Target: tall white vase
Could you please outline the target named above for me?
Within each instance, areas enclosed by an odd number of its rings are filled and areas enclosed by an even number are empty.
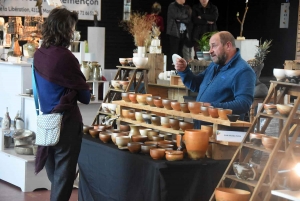
[[[138,52],[138,57],[144,57],[145,56],[145,52],[146,48],[143,46],[138,46],[138,50],[137,54]]]

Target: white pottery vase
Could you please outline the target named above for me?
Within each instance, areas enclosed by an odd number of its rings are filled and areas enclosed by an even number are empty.
[[[143,46],[138,46],[138,52],[137,50],[138,56],[139,57],[144,57],[145,56],[145,52],[146,48]]]
[[[137,69],[138,68],[145,68],[148,62],[148,58],[146,57],[142,57],[138,56],[140,57],[133,57],[133,62]]]
[[[88,61],[82,61],[81,68],[81,70],[87,81],[88,79],[89,81],[90,76],[90,72],[91,72],[90,68],[88,64]]]

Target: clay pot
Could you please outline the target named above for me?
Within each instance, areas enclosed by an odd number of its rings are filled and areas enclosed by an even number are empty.
[[[160,160],[164,158],[165,156],[165,149],[159,148],[151,148],[150,151],[150,156],[155,160]]]
[[[135,112],[135,117],[136,121],[140,122],[144,122],[142,115],[142,112]]]
[[[178,119],[170,118],[169,117],[169,122],[172,129],[175,130],[179,130],[180,128],[179,124],[179,120]]]
[[[200,110],[203,115],[205,116],[209,116],[209,110],[208,112],[209,106],[201,106]]]
[[[127,145],[130,141],[131,140],[129,136],[116,136],[116,144],[118,147],[119,148],[126,147]]]
[[[160,121],[161,121],[159,116],[153,115],[151,115],[151,122],[153,125],[160,126],[161,125]]]
[[[194,124],[195,123],[191,122],[180,121],[179,124],[180,129],[183,131],[185,131],[187,129],[193,129],[194,128]]]
[[[210,138],[213,134],[213,125],[201,125],[201,130],[207,132]]]
[[[240,115],[236,114],[227,114],[227,118],[228,118],[230,122],[235,122],[239,119]]]
[[[145,154],[149,154],[150,153],[150,149],[152,148],[156,148],[156,145],[152,144],[142,144],[141,147],[141,153]]]
[[[158,144],[158,147],[161,148],[162,148],[166,150],[173,150],[174,149],[174,145],[172,144]]]
[[[149,137],[148,136],[148,131],[149,131],[153,130],[149,128],[140,128],[139,130],[141,135]]]
[[[88,125],[83,125],[83,133],[85,134],[89,134],[89,130],[92,129],[93,129],[93,127]]]
[[[134,135],[141,135],[139,131],[139,127],[141,126],[138,125],[131,124],[129,125],[130,127],[129,137],[133,136]]]
[[[142,112],[142,116],[145,123],[147,124],[151,124],[151,114],[144,112]]]
[[[182,112],[186,113],[190,113],[190,112],[188,108],[188,103],[180,103],[180,108]]]
[[[136,95],[138,94],[133,93],[129,93],[129,99],[130,99],[132,103],[138,103],[136,99]]]
[[[127,118],[129,118],[129,111],[132,109],[122,109],[121,111],[122,117]]]
[[[173,110],[177,111],[181,111],[180,104],[180,102],[176,101],[175,102],[171,102],[171,106]]]
[[[158,144],[158,142],[156,141],[146,141],[144,144],[150,145],[149,144],[157,146]]]
[[[270,150],[272,150],[274,147],[276,143],[278,138],[270,136],[262,136],[262,143],[265,148],[265,149]]]
[[[217,201],[249,201],[251,194],[249,191],[241,190],[242,189],[230,188],[216,188],[215,191],[215,197]]]
[[[123,124],[120,124],[119,129],[121,131],[130,131],[130,126],[126,124],[127,125]]]
[[[125,92],[122,92],[121,94],[122,100],[124,100],[126,102],[131,102],[131,100],[129,98],[129,93]]]
[[[166,108],[168,110],[172,110],[173,108],[171,106],[171,102],[177,102],[177,100],[173,100],[165,98],[166,99],[162,99],[162,103],[165,109]]]
[[[232,110],[230,109],[219,109],[218,112],[219,118],[223,120],[228,120],[227,114],[232,114]]]
[[[169,117],[160,117],[161,123],[162,126],[166,128],[170,128],[171,127],[169,121]]]
[[[94,129],[89,129],[89,134],[94,138],[100,137],[99,136],[100,130]]]
[[[155,106],[159,108],[163,108],[164,107],[162,103],[162,99],[160,98],[154,98],[153,101]]]
[[[134,142],[142,142],[143,143],[148,140],[148,137],[147,136],[139,135],[134,135],[131,137],[133,143]]]
[[[128,114],[128,118],[132,120],[136,120],[135,115],[135,110],[133,109],[131,110],[130,110]]]
[[[285,117],[289,117],[288,116],[293,108],[293,105],[285,104],[277,104],[276,107],[277,105],[277,109],[279,113],[279,114]]]
[[[218,108],[210,107],[208,109],[209,115],[213,118],[218,118],[219,117],[218,112]]]
[[[129,134],[121,133],[112,133],[111,136],[111,138],[114,144],[116,144],[116,137],[121,136],[126,136]]]
[[[173,134],[169,133],[165,133],[163,134],[164,136],[164,140],[167,141],[172,141],[172,138]]]
[[[170,161],[174,161],[183,160],[183,151],[178,151],[172,150],[168,151],[170,150],[166,151],[165,150],[165,154],[166,160]]]
[[[199,102],[188,102],[188,107],[189,111],[193,114],[199,114],[201,111],[201,107],[203,103]]]
[[[139,153],[141,151],[141,147],[142,143],[140,142],[130,142],[127,144],[128,150],[132,153]]]
[[[156,136],[160,135],[159,134],[159,132],[153,130],[149,130],[147,134],[148,135],[148,139],[151,141],[154,139],[151,137]]]
[[[204,158],[207,150],[208,148],[209,141],[209,137],[208,133],[198,129],[186,129],[184,133],[185,139],[185,143],[188,155],[190,159],[196,160],[202,158]]]
[[[138,103],[143,105],[147,105],[146,99],[148,96],[152,96],[152,94],[137,94],[136,99]]]
[[[152,140],[157,142],[165,140],[164,139],[164,137],[160,136],[152,136]]]
[[[154,100],[154,98],[160,99],[162,97],[158,96],[147,96],[146,99],[147,104],[151,106],[152,107],[156,107],[153,100]]]
[[[264,104],[264,109],[265,109],[267,114],[275,114],[277,111],[277,106],[274,104]]]
[[[99,138],[102,142],[106,143],[110,141],[111,139],[111,135],[107,133],[104,133],[100,132],[99,134]]]

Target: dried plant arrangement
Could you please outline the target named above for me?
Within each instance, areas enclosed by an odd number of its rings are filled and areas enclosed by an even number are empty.
[[[136,46],[145,46],[145,42],[149,37],[151,34],[151,32],[152,26],[155,20],[154,16],[149,15],[138,12],[133,12],[130,17],[130,20],[126,21],[122,21],[120,25],[122,27],[127,31],[134,37],[134,41]]]

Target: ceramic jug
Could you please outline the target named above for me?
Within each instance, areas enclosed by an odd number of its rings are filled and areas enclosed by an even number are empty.
[[[95,64],[93,67],[93,80],[101,80],[101,76],[102,78],[101,73],[101,65]]]
[[[128,126],[130,126],[130,131],[128,136],[131,138],[132,135],[141,135],[139,131],[139,127],[141,126],[132,124]]]
[[[18,130],[19,129],[24,129],[24,120],[21,118],[20,111],[18,111],[17,114],[14,119],[14,129]]]
[[[91,68],[90,74],[90,78],[93,79],[94,79],[94,74],[95,68],[99,66],[98,62],[96,61],[91,61],[89,64],[90,70]]]
[[[89,65],[89,62],[87,61],[82,61],[81,68],[81,70],[84,75],[87,81],[88,79],[89,81],[90,76],[90,72],[91,72]]]

